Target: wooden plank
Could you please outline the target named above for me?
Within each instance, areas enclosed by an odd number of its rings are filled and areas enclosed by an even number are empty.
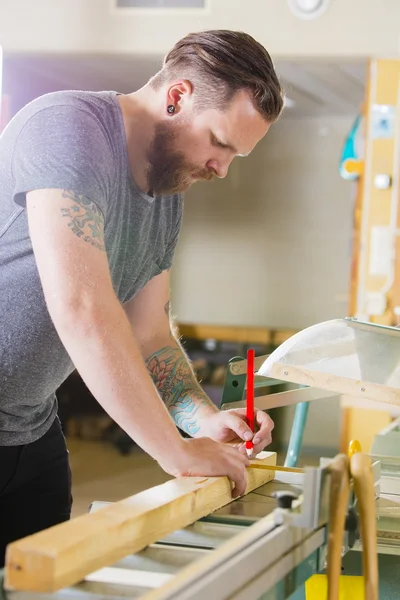
[[[271,376],[298,384],[318,388],[325,389],[340,394],[353,395],[359,397],[363,397],[375,401],[400,406],[400,389],[369,382],[312,370],[296,367],[282,363],[276,362],[271,367]]]
[[[188,477],[172,480],[110,505],[96,512],[81,516],[10,544],[7,546],[4,584],[6,590],[22,590],[42,592],[51,592],[76,583],[92,572],[113,564],[127,555],[138,551],[171,533],[189,525],[232,501],[231,493],[232,484],[227,477],[206,478]],[[274,476],[274,471],[248,469],[248,482],[246,494],[270,481]],[[262,452],[258,456],[254,463],[276,464],[276,453]]]

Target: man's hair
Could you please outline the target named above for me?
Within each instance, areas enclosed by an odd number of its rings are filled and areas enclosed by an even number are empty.
[[[284,94],[269,54],[264,47],[248,34],[239,31],[221,30],[211,30],[189,34],[179,40],[166,56],[162,68],[149,82],[155,90],[177,77],[184,77],[192,82],[196,96],[196,105],[201,109],[212,106],[221,110],[225,108],[237,91],[246,90],[251,94],[255,108],[269,123],[277,120],[283,108]]]

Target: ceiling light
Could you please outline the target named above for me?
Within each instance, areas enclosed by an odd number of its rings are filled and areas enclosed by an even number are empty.
[[[291,10],[297,17],[304,19],[314,19],[318,17],[325,12],[328,7],[330,3],[330,0],[288,0],[288,3]]]

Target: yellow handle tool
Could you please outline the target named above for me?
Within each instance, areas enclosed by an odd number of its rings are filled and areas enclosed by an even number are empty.
[[[344,530],[350,489],[349,464],[349,460],[346,455],[342,454],[336,457],[330,466],[331,476],[330,506],[329,511],[328,555],[327,562],[328,600],[338,600],[341,570],[342,547]]]
[[[365,600],[378,600],[379,596],[378,556],[377,549],[376,510],[375,503],[374,484],[371,463],[371,459],[365,454],[361,452],[354,454],[350,460],[350,471],[353,479],[355,492],[357,499],[359,511],[361,539],[363,548],[363,573],[365,585]]]
[[[342,545],[350,486],[350,477],[353,481],[353,486],[359,509],[360,526],[363,549],[363,569],[365,596],[365,600],[379,600],[379,585],[375,502],[374,485],[371,460],[367,455],[361,452],[361,447],[358,442],[353,441],[349,448],[348,456],[342,454],[337,456],[330,465],[331,475],[330,516],[329,521],[327,570],[328,592],[328,600],[339,600]]]
[[[360,442],[357,440],[353,440],[349,442],[348,453],[349,458],[351,458],[355,453],[359,453],[363,451],[362,450]]]

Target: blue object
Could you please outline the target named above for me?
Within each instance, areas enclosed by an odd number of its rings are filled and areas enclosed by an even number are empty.
[[[289,444],[284,466],[292,467],[296,467],[298,462],[301,447],[309,408],[309,402],[303,402],[296,405],[295,414],[290,437]]]
[[[358,115],[354,122],[345,142],[340,161],[339,171],[341,177],[347,180],[354,180],[358,178],[358,173],[347,172],[346,165],[347,160],[358,160],[362,159],[363,150],[362,145],[362,123],[363,119],[362,115]]]

